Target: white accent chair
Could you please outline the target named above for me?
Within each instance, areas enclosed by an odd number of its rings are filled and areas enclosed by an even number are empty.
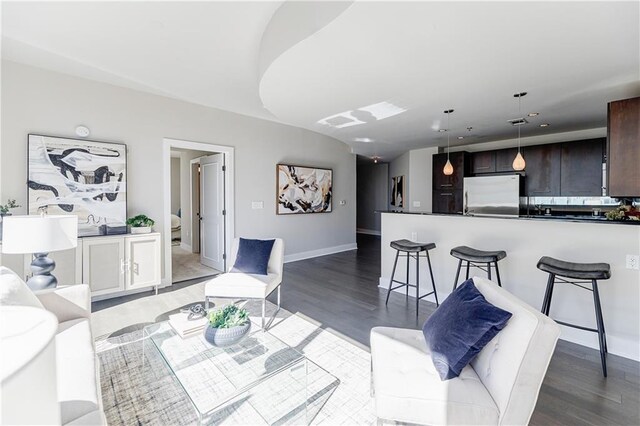
[[[375,399],[376,414],[379,419],[421,424],[440,425],[464,424],[493,425],[527,425],[535,407],[539,392],[560,333],[559,325],[496,284],[484,278],[473,277],[476,287],[490,303],[513,314],[505,328],[463,369],[459,377],[446,381],[441,381],[434,367],[421,330],[376,327],[371,330],[372,382]]]
[[[30,389],[51,385],[55,389],[59,410],[59,418],[56,424],[71,425],[107,425],[102,406],[99,365],[94,346],[90,323],[91,306],[89,285],[80,284],[33,292],[28,288],[22,279],[6,267],[0,267],[0,309],[17,309],[17,307],[45,310],[54,315],[57,322],[55,329],[55,355],[49,368],[54,373],[40,379],[50,381],[45,384],[27,379],[21,386],[23,391],[20,395],[12,394],[12,401],[21,401],[22,410],[38,409],[40,402],[33,396],[38,394]],[[2,335],[16,335],[20,330],[20,324],[13,321],[3,325]],[[4,341],[0,348],[1,358],[14,352],[16,348],[4,348]],[[33,423],[26,413],[22,420],[14,418],[10,423]],[[16,389],[16,385],[4,380],[2,384],[3,394],[7,385]]]
[[[282,282],[284,258],[284,241],[276,237],[271,253],[267,270],[268,275],[263,275],[228,272],[217,276],[207,282],[205,288],[205,309],[209,309],[210,299],[217,298],[242,299],[262,299],[262,328],[266,329],[272,322],[280,308],[280,286]],[[267,324],[265,324],[266,310],[266,298],[275,290],[277,290],[277,308]],[[236,260],[239,244],[239,238],[234,238],[227,266],[230,271]]]

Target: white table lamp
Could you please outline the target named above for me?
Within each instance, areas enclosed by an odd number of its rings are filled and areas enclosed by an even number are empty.
[[[73,215],[51,215],[35,216],[4,216],[3,221],[2,253],[25,254],[33,253],[34,257],[31,266],[33,276],[27,281],[27,285],[33,290],[49,288],[56,288],[57,280],[51,273],[55,267],[55,262],[47,256],[49,252],[64,250],[77,247],[78,218]]]

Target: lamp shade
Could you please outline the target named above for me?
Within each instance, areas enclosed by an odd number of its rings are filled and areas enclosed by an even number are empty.
[[[76,215],[52,215],[34,216],[4,216],[3,221],[2,253],[26,254],[31,253],[46,253],[73,248],[77,246],[77,238],[78,220]]]

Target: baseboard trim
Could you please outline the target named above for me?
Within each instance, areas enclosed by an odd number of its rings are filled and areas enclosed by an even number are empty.
[[[356,233],[365,234],[370,235],[381,236],[381,231],[372,230],[368,229],[361,228],[357,228],[356,231]]]
[[[284,263],[288,263],[312,258],[333,254],[353,250],[357,250],[357,243],[350,243],[352,244],[347,244],[309,251],[285,255],[284,259]]]
[[[190,251],[188,252],[192,252],[192,246],[183,242],[181,242],[180,245],[181,248]]]

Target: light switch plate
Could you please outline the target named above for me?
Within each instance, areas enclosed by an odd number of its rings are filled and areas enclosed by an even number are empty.
[[[339,204],[342,206],[346,205],[346,200],[340,200]]]
[[[263,201],[252,201],[251,205],[252,209],[263,209],[264,205]]]
[[[421,207],[421,202],[419,201],[413,201],[413,207]]]

